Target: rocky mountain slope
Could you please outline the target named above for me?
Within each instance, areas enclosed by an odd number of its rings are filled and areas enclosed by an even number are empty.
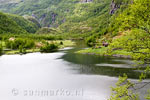
[[[24,16],[24,15],[28,15],[33,17],[36,18],[41,25],[41,26],[46,27],[53,27],[58,28],[64,32],[71,33],[89,33],[94,32],[99,30],[99,28],[103,27],[102,24],[105,26],[107,25],[108,20],[111,1],[112,0],[16,0],[16,2],[11,2],[11,0],[8,0],[4,3],[2,4],[1,2],[0,9],[2,11],[7,12]],[[105,19],[105,23],[104,21]]]

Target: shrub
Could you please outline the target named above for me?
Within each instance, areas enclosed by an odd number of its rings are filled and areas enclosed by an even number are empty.
[[[32,40],[26,40],[26,42],[24,48],[29,49],[34,47],[35,46],[35,42]]]
[[[96,40],[95,36],[90,36],[92,37],[88,37],[86,40],[86,44],[91,47],[94,46],[95,42],[96,44]]]
[[[41,52],[49,53],[50,52],[54,52],[58,50],[58,45],[54,44],[51,44],[47,43],[47,44],[40,48]]]
[[[35,46],[35,42],[32,40],[19,38],[17,39],[16,39],[13,41],[11,41],[7,40],[6,43],[6,47],[12,49],[19,49],[20,46],[23,46],[23,48],[30,49],[34,47]]]
[[[24,46],[20,45],[19,48],[19,52],[23,54],[27,53],[26,52],[26,49],[22,47]]]
[[[3,51],[3,49],[1,45],[0,47],[0,55],[2,55]]]
[[[63,45],[63,42],[61,40],[60,45]]]

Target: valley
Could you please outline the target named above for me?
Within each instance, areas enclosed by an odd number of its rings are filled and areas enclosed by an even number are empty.
[[[39,57],[43,55],[41,54],[47,55],[58,56],[56,55],[63,52],[63,55],[51,60],[53,63],[57,59],[65,60],[67,63],[71,63],[71,67],[77,68],[79,67],[73,67],[77,65],[81,67],[86,66],[83,73],[77,70],[78,75],[94,75],[107,76],[116,78],[118,75],[118,83],[116,80],[112,82],[112,94],[108,100],[150,100],[149,92],[144,88],[144,94],[140,95],[141,91],[135,88],[149,85],[150,65],[150,0],[0,0],[0,54],[2,58],[6,56],[11,57],[9,56],[22,55],[25,57],[28,55],[37,54]],[[62,61],[58,63],[63,63],[64,68],[69,66],[64,64],[65,62]],[[74,49],[66,50],[68,47],[72,47]],[[58,65],[56,71],[59,71]],[[131,77],[134,81],[130,81]],[[112,61],[116,59],[116,62]],[[57,65],[57,62],[53,65]],[[40,51],[40,55],[36,53],[39,53]],[[1,59],[0,64],[2,64]],[[140,81],[137,83],[138,79]],[[73,74],[73,71],[70,72]],[[6,67],[8,66],[2,65]],[[43,73],[40,75],[44,75]],[[98,81],[100,84],[102,83]]]

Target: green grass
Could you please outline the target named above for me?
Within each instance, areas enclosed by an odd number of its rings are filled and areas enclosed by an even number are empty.
[[[0,45],[5,46],[5,42],[4,41],[0,41]]]
[[[57,40],[56,42],[58,43],[63,42],[63,45],[58,46],[61,48],[67,47],[70,47],[76,44],[75,43],[75,42],[70,41],[72,40],[62,40],[64,41]]]
[[[132,56],[133,53],[132,52],[128,52],[124,50],[116,50],[112,52],[111,55],[123,55],[128,56]]]
[[[105,47],[101,47],[103,48],[95,49],[90,48],[78,51],[76,52],[78,53],[87,54],[91,54],[102,55],[106,54],[107,48]]]
[[[19,50],[13,50],[9,51],[6,51],[5,54],[7,55],[20,54]],[[27,53],[40,52],[40,49],[30,49],[26,50],[26,52]]]
[[[104,47],[96,49],[90,48],[78,51],[75,53],[87,54],[91,54],[105,56],[111,56],[120,57],[127,58],[131,58],[133,53],[132,52],[128,52],[124,50],[115,50],[111,52],[110,53],[108,47]]]

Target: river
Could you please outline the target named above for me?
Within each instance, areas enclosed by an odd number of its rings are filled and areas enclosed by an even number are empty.
[[[58,52],[52,53],[32,53],[24,55],[4,55],[0,57],[0,99],[3,100],[107,100],[111,93],[111,86],[114,86],[118,79],[117,76],[127,72],[129,76],[133,76],[130,78],[136,78],[136,73],[133,73],[132,68],[132,61],[127,59],[123,59],[108,57],[103,57],[85,54],[77,54],[73,52],[85,47],[79,43],[76,47],[63,49]]]

